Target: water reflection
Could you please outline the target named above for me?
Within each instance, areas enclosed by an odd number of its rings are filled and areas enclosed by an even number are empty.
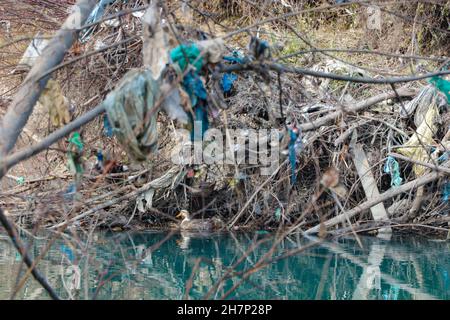
[[[159,233],[96,233],[90,239],[66,235],[56,240],[39,265],[40,270],[64,299],[199,299],[208,294],[212,298],[219,299],[241,281],[240,271],[250,270],[271,247],[273,240],[263,243],[243,258],[256,241],[269,235],[247,234],[226,234],[202,235],[185,233],[170,235]],[[299,254],[270,264],[254,273],[226,297],[232,299],[450,299],[450,259],[449,242],[436,242],[411,238],[394,238],[390,240],[362,237],[363,249],[352,239],[322,243]],[[9,299],[16,282],[21,260],[5,235],[0,235],[0,299]],[[17,299],[48,299],[47,295],[34,280],[28,280],[18,294]],[[294,236],[284,240],[273,255],[277,256],[315,240]],[[31,246],[31,254],[37,257],[53,234],[42,234],[43,239],[34,239]],[[94,245],[86,246],[88,241]],[[221,280],[221,285],[215,286]]]

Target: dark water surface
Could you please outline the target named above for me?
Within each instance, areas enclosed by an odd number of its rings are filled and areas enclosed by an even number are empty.
[[[269,234],[218,234],[206,236],[175,234],[169,237],[167,233],[94,233],[90,237],[75,238],[69,235],[57,239],[39,264],[39,269],[63,298],[82,299],[191,299],[209,298],[246,299],[357,299],[450,299],[450,241],[433,241],[416,237],[395,237],[389,240],[367,237],[362,238],[363,249],[351,238],[318,244],[292,256],[295,250],[309,244],[312,240],[293,236],[284,240],[270,258],[276,260],[250,274],[249,272],[271,248],[273,240]],[[6,235],[0,234],[0,299],[9,299],[17,281],[21,260]],[[49,299],[47,295],[33,279],[26,281],[16,299]],[[36,257],[43,251],[54,233],[42,234],[31,242],[31,254]],[[267,238],[267,242],[255,247],[255,241]],[[242,257],[246,251],[251,251],[246,257]],[[24,236],[24,240],[31,240]]]

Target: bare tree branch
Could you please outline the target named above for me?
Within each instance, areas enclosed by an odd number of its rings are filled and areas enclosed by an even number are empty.
[[[13,244],[22,257],[26,265],[32,270],[31,272],[33,276],[41,285],[48,293],[52,299],[56,300],[60,300],[59,296],[54,290],[48,283],[44,276],[41,275],[34,265],[33,261],[26,251],[25,248],[17,235],[17,231],[16,230],[6,217],[3,210],[0,207],[0,222],[3,226],[8,234]]]
[[[398,195],[409,191],[413,189],[434,181],[443,176],[445,174],[433,172],[398,187],[394,187],[376,197],[370,199],[350,210],[344,213],[334,217],[323,224],[328,228],[340,223],[345,222],[346,216],[350,218],[368,209],[377,204],[387,200],[393,197]],[[320,228],[320,224],[305,231],[305,234],[317,233]]]
[[[312,70],[310,69],[275,63],[269,63],[265,64],[257,63],[248,63],[246,64],[238,64],[227,66],[223,66],[220,68],[220,72],[228,72],[248,70],[253,70],[257,71],[264,68],[280,73],[289,73],[330,79],[340,81],[347,81],[356,83],[377,84],[391,84],[411,82],[425,79],[437,76],[441,76],[450,74],[450,70],[445,70],[431,73],[427,73],[415,76],[393,77],[380,78],[362,77],[356,77]]]
[[[2,177],[10,168],[19,163],[37,154],[50,147],[51,145],[72,132],[78,129],[87,123],[93,120],[105,110],[103,104],[100,105],[91,110],[72,122],[61,128],[57,130],[36,144],[21,150],[15,153],[4,158],[0,162],[0,177]]]
[[[62,27],[55,35],[36,62],[27,76],[24,82],[11,103],[6,114],[3,118],[0,128],[0,159],[4,158],[13,148],[35,105],[47,83],[49,76],[40,79],[42,75],[62,61],[66,53],[71,47],[77,36],[76,22],[83,24],[96,4],[96,0],[79,0],[75,8]]]

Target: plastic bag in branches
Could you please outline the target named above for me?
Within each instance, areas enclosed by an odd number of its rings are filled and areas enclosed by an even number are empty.
[[[149,155],[157,150],[157,113],[154,107],[160,95],[160,89],[157,81],[153,79],[151,71],[135,69],[128,72],[119,83],[114,91],[108,94],[104,102],[107,116],[113,132],[124,149],[135,161],[145,161]]]

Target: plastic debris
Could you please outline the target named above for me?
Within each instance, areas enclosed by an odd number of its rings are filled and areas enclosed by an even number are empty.
[[[100,172],[103,172],[104,166],[104,158],[103,154],[101,150],[98,150],[96,154],[96,156],[97,160],[95,165],[95,169]]]
[[[391,175],[391,186],[399,186],[401,185],[403,180],[400,176],[399,164],[395,158],[391,156],[388,156],[384,168],[384,172]]]
[[[448,202],[448,201],[450,197],[450,182],[445,182],[443,186],[442,195],[443,198],[442,198],[444,202]]]
[[[22,176],[18,177],[17,177],[16,181],[18,185],[23,185],[25,182],[25,178]]]
[[[183,44],[171,50],[170,55],[171,61],[179,67],[181,72],[185,72],[188,65],[192,65],[194,68],[194,73],[197,74],[201,71],[202,68],[205,63],[219,63],[222,59],[224,48],[224,44],[222,39],[212,39],[208,40],[201,41],[197,43]]]
[[[225,56],[224,55],[223,60],[234,64],[244,64],[249,60],[237,51],[233,51],[231,56]]]
[[[69,139],[69,143],[67,155],[68,159],[68,167],[71,173],[77,176],[82,174],[84,172],[82,162],[82,153],[84,146],[80,134],[75,131]],[[71,147],[75,145],[75,150]]]
[[[444,279],[445,287],[448,290],[450,290],[450,286],[449,275],[447,270],[442,270],[442,275]]]
[[[221,83],[223,92],[226,94],[230,92],[232,90],[233,86],[233,84],[237,79],[238,78],[236,74],[230,73],[225,73],[222,77]]]
[[[60,247],[61,252],[66,255],[66,256],[70,262],[73,262],[75,258],[74,254],[71,248],[63,244]]]
[[[201,141],[205,133],[208,129],[209,127],[209,123],[207,111],[205,110],[204,106],[200,105],[198,105],[194,108],[195,120],[192,118],[192,115],[189,114],[192,124],[195,121],[195,125],[193,127],[191,131],[191,141]]]
[[[104,156],[102,150],[97,150],[96,157],[96,162],[94,167],[96,171],[102,174],[111,173],[118,173],[127,172],[129,169],[129,167],[125,165],[121,164],[114,160],[113,161],[107,152]],[[109,178],[113,181],[115,181],[115,179],[113,178]]]
[[[103,123],[105,134],[108,137],[112,137],[113,135],[113,130],[106,114],[105,114],[103,118]]]
[[[195,107],[197,104],[199,99],[207,100],[207,92],[205,87],[203,81],[199,75],[191,71],[191,72],[187,73],[183,80],[183,86],[189,96],[191,101],[191,105]]]
[[[221,61],[223,57],[224,45],[223,39],[217,39],[205,40],[197,43],[183,44],[171,50],[170,55],[171,61],[176,67],[178,74],[183,74],[183,79],[182,86],[188,95],[194,112],[194,117],[189,113],[191,135],[192,141],[200,140],[203,136],[209,126],[208,117],[208,105],[207,101],[208,97],[204,81],[200,75],[201,69],[205,63],[217,63]],[[201,138],[196,131],[199,123],[201,127]],[[175,114],[176,109],[167,111],[169,113]],[[190,70],[187,69],[190,64],[194,68]],[[176,107],[178,104],[174,104]]]
[[[343,74],[351,76],[356,76],[371,77],[372,75],[366,71],[360,68],[346,64],[340,61],[333,59],[326,59],[319,62],[311,67],[311,70],[315,71],[340,74]],[[306,77],[303,81],[305,88],[307,93],[311,94],[311,96],[316,96],[320,98],[327,96],[330,89],[333,83],[337,86],[342,85],[335,82],[331,79],[317,79],[313,77]]]
[[[428,85],[423,87],[417,96],[413,99],[404,105],[404,108],[400,108],[400,116],[405,119],[410,118],[416,110],[416,113],[414,117],[414,121],[417,127],[421,124],[425,115],[428,110],[429,106],[433,103],[433,99],[435,99],[436,93],[436,88],[432,85]]]
[[[100,1],[97,5],[92,11],[90,15],[86,21],[85,24],[90,24],[94,23],[98,21],[103,17],[105,10],[107,6],[112,4],[117,0],[100,0]],[[79,39],[81,43],[85,43],[89,40],[91,35],[96,28],[97,27],[96,25],[82,30],[79,35]]]
[[[153,1],[151,7],[146,10],[143,16],[143,46],[142,50],[143,54],[143,64],[145,67],[150,69],[155,79],[159,79],[162,73],[169,61],[169,54],[168,37],[161,24],[160,11],[156,1]]]
[[[250,42],[248,48],[249,52],[255,59],[260,60],[265,59],[270,57],[270,47],[268,42],[264,40],[262,40],[256,37],[251,37]]]
[[[291,170],[291,185],[295,185],[297,181],[296,168],[296,164],[298,152],[300,151],[302,142],[301,133],[299,129],[295,127],[291,129],[289,129],[289,143],[288,147],[289,151],[289,158]]]
[[[203,81],[199,74],[200,71],[203,65],[203,59],[200,55],[201,52],[199,48],[196,44],[190,44],[186,45],[181,45],[172,50],[170,54],[172,61],[184,72],[189,64],[193,64],[195,69],[187,72],[184,76],[182,85],[189,97],[194,110],[195,120],[190,113],[189,115],[191,132],[191,140],[193,141],[200,140],[204,133],[208,128],[208,117],[206,108],[207,92]],[[196,128],[195,122],[198,121],[201,125],[201,137],[198,136],[198,133],[194,132]],[[202,101],[202,105],[198,105],[200,101]]]
[[[168,84],[164,84],[160,87],[162,92],[166,92],[163,104],[163,108],[167,115],[173,120],[178,120],[181,124],[186,124],[190,121],[188,115],[184,110],[190,108],[190,100],[188,96],[184,91],[184,90],[178,87],[171,89],[165,89],[171,86]]]
[[[44,39],[42,33],[38,32],[33,39],[25,51],[14,72],[28,71],[32,67],[47,45],[48,45],[49,41],[48,39]]]
[[[170,53],[170,57],[172,62],[178,65],[182,72],[184,72],[189,64],[193,65],[197,74],[203,66],[203,57],[199,56],[201,52],[199,48],[196,44],[183,44],[173,49]]]
[[[274,216],[275,214],[275,218],[277,222],[279,222],[281,218],[281,208],[278,207],[276,210]]]
[[[60,127],[70,122],[71,118],[69,110],[70,104],[67,98],[63,94],[61,88],[59,84],[56,80],[50,79],[41,94],[39,98],[39,102],[48,110],[51,122],[53,126]]]
[[[430,157],[427,151],[424,147],[435,145],[433,137],[437,130],[436,121],[439,115],[439,113],[436,104],[431,104],[425,116],[425,118],[412,136],[398,151],[402,154],[412,159],[423,162],[428,162]],[[413,166],[413,170],[416,176],[422,176],[426,171],[426,167],[416,164]]]
[[[101,150],[98,150],[96,156],[97,160],[99,163],[103,163],[104,162],[104,158],[103,154]]]
[[[139,212],[144,213],[148,210],[152,208],[153,204],[153,197],[155,193],[155,189],[152,188],[138,197],[136,201],[137,203],[137,210],[138,208]],[[144,201],[145,199],[145,203],[144,205]]]
[[[81,281],[81,271],[79,266],[77,265],[69,265],[65,271],[64,276],[68,279],[66,280],[67,284],[67,290],[71,291],[80,289]]]
[[[84,145],[81,138],[80,134],[78,132],[74,132],[69,140],[69,144],[71,144],[75,145],[78,149],[80,151],[82,151],[84,147]]]
[[[162,108],[172,120],[177,120],[183,124],[187,124],[189,119],[185,110],[191,107],[186,105],[189,99],[185,99],[184,93],[180,86],[175,82],[176,78],[176,71],[167,66],[169,62],[169,37],[161,24],[160,11],[156,1],[154,1],[151,7],[145,11],[143,18],[143,63],[145,67],[150,69],[155,80],[162,84],[160,90],[163,97]]]
[[[445,152],[437,159],[438,163],[441,163],[449,160],[449,154],[450,152],[448,151]]]
[[[450,104],[450,81],[443,79],[442,77],[434,76],[428,81],[431,83],[440,91],[446,96],[448,104],[449,102]]]
[[[154,106],[160,95],[160,89],[150,70],[143,70],[135,69],[128,72],[119,83],[114,91],[110,92],[104,101],[104,104],[109,122],[117,139],[130,156],[137,161],[145,161],[149,154],[157,151],[158,141],[157,123],[156,119],[157,113],[155,109],[150,115],[150,111]]]
[[[102,21],[102,26],[106,26],[112,28],[116,28],[120,26],[120,20],[116,18],[112,19],[110,19],[103,22]]]
[[[67,201],[73,200],[77,191],[77,188],[75,183],[71,183],[65,192],[64,195],[64,199]]]
[[[219,38],[214,39],[204,40],[197,43],[199,49],[202,53],[207,63],[215,64],[220,62],[223,58],[223,52],[225,51],[225,47],[223,39]]]
[[[203,62],[202,58],[197,59],[200,54],[199,48],[196,45],[193,44],[189,45],[182,45],[172,50],[171,55],[173,62],[177,63],[182,71],[186,68],[188,63],[193,63],[195,67],[195,70],[191,70],[184,76],[182,85],[189,97],[191,104],[194,108],[193,108],[195,119],[193,118],[191,114],[188,115],[191,123],[191,140],[196,141],[201,140],[209,125],[208,122],[208,116],[206,108],[207,92],[204,83],[199,74],[200,69],[202,68]],[[201,124],[201,133],[195,132],[197,126],[193,123]],[[190,60],[187,62],[184,55]],[[202,105],[200,105],[199,101],[203,101]]]
[[[142,19],[145,13],[145,11],[143,10],[141,11],[136,11],[131,14],[134,17],[140,19]]]
[[[72,152],[68,152],[68,167],[71,173],[75,175],[81,174],[84,172],[80,155]]]
[[[142,194],[137,197],[136,202],[137,207],[140,212],[144,212],[148,209],[152,207],[153,197],[157,189],[166,188],[172,186],[175,180],[181,179],[184,175],[180,175],[179,168],[177,167],[173,167],[167,171],[164,175],[148,183],[148,187],[149,187],[148,191]],[[144,205],[144,199],[146,202]]]

